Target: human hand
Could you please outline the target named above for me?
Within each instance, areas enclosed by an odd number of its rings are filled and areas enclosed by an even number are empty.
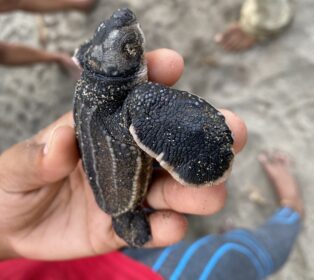
[[[0,258],[21,257],[50,260],[75,258],[99,254],[118,249],[126,245],[124,241],[115,234],[111,222],[111,217],[98,207],[82,167],[74,133],[72,113],[68,113],[30,139],[14,146],[3,153],[0,157],[0,253]],[[148,205],[157,210],[149,218],[152,230],[152,239],[145,247],[166,246],[172,244],[182,239],[187,227],[187,222],[183,213],[203,215],[210,215],[223,207],[226,195],[224,183],[214,187],[198,189],[185,187],[178,183],[165,172],[158,172],[154,176],[147,198]],[[146,55],[149,72],[149,79],[167,85],[172,85],[179,79],[183,70],[183,60],[176,52],[163,49],[151,52]],[[246,130],[242,121],[231,112],[222,110],[228,124],[234,135],[234,152],[239,152],[245,144],[246,138]]]

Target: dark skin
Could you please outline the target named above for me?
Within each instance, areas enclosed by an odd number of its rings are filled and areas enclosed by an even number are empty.
[[[75,78],[79,78],[80,74],[80,70],[69,55],[65,53],[54,52],[50,52],[43,50],[34,48],[19,44],[6,43],[0,41],[0,64],[7,66],[20,66],[31,65],[37,63],[57,63],[64,68]]]
[[[22,45],[2,42],[0,42],[0,64],[8,66],[30,65],[31,64],[43,62],[52,63],[58,63],[62,64],[67,65],[73,64],[72,59],[66,54],[54,52],[48,52],[44,50],[37,49]]]
[[[75,9],[80,11],[87,12],[92,9],[96,2],[95,0],[44,0],[46,1],[38,0],[0,0],[0,12],[10,12],[16,10],[20,10],[30,12],[54,12],[63,10],[71,10]]]
[[[239,52],[244,51],[252,47],[257,43],[257,39],[253,36],[245,32],[242,28],[238,22],[231,24],[223,33],[215,35],[215,39],[216,43],[220,44],[224,49],[228,51]]]
[[[100,254],[116,250],[126,245],[124,241],[116,235],[111,223],[111,217],[102,211],[97,205],[93,194],[81,165],[73,125],[72,112],[65,115],[30,139],[20,143],[5,151],[0,157],[0,258],[5,259],[16,257],[25,257],[44,260],[53,259],[69,259]],[[149,218],[152,230],[152,239],[145,247],[158,247],[170,245],[179,241],[183,238],[187,228],[185,213],[201,215],[210,215],[218,211],[224,206],[226,195],[226,189],[223,183],[210,188],[188,188],[178,183],[166,172],[155,173],[147,197],[147,204],[156,210]],[[183,71],[183,58],[172,50],[160,49],[146,54],[148,65],[149,80],[172,86],[179,78]],[[244,147],[246,140],[246,128],[243,122],[230,111],[221,110],[234,136],[234,150],[236,154]]]

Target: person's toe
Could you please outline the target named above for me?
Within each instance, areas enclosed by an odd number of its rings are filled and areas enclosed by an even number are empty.
[[[280,164],[285,165],[287,166],[291,164],[291,159],[288,154],[282,151],[277,150],[279,151],[274,152],[274,157]]]

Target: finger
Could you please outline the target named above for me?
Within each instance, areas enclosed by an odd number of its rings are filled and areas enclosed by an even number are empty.
[[[37,143],[47,143],[52,131],[56,128],[59,127],[64,126],[68,126],[74,128],[73,112],[71,111],[62,116],[54,122],[45,128],[38,132],[38,134],[33,138],[35,139]]]
[[[237,115],[230,111],[225,109],[219,109],[219,110],[225,117],[226,122],[230,130],[231,130],[234,141],[233,148],[235,152],[235,153],[239,153],[243,148],[245,145],[247,141],[247,129],[245,124]]]
[[[152,239],[144,246],[148,248],[157,247],[162,247],[171,245],[180,241],[184,238],[188,225],[187,219],[182,215],[178,213],[171,211],[166,210],[164,211],[157,211],[153,213],[149,216],[150,226],[151,224]]]
[[[12,192],[22,192],[34,190],[46,184],[60,180],[70,173],[75,167],[78,161],[78,154],[75,137],[74,130],[72,127],[62,126],[46,132],[51,136],[42,136],[42,138],[46,138],[49,140],[45,143],[38,143],[36,137],[18,144],[6,151],[0,158],[0,176],[3,182],[1,186],[5,191]]]
[[[43,150],[44,154],[42,170],[43,180],[49,182],[54,182],[64,178],[70,174],[77,165],[79,159],[79,155],[74,129],[68,126],[62,126],[54,129],[50,137]]]
[[[176,52],[172,50],[168,49],[160,49],[145,53],[148,67],[148,76],[149,80],[160,83],[165,85],[170,86],[176,83],[181,76],[184,68],[184,62],[182,57]]]
[[[226,197],[226,187],[222,184],[216,186],[201,188],[188,187],[181,184],[176,181],[164,171],[158,171],[147,195],[147,202],[153,209],[169,209],[177,212],[201,215],[210,215],[215,213],[222,209],[224,205]]]

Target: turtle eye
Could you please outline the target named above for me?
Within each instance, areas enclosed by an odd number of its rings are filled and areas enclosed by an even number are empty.
[[[129,56],[131,57],[135,57],[138,53],[138,48],[139,50],[138,46],[135,46],[137,45],[127,43],[126,45],[125,43],[124,49],[125,53]]]

